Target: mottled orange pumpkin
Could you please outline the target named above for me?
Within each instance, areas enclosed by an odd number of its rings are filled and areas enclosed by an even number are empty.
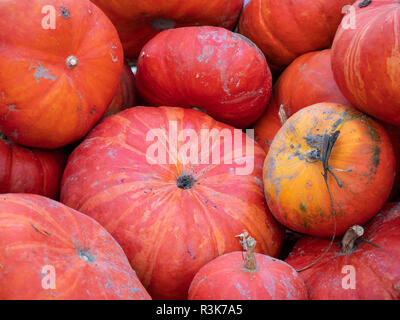
[[[342,239],[337,239],[328,253],[318,262],[309,269],[299,272],[307,287],[311,300],[400,300],[400,203],[389,203],[363,228],[356,226],[350,228]],[[314,262],[329,245],[329,239],[318,238],[306,236],[299,240],[286,261],[296,269],[304,268]]]
[[[119,245],[105,229],[92,219],[60,203],[38,195],[20,194],[2,194],[0,198],[0,300],[130,300],[151,299],[129,264],[128,259]]]
[[[137,58],[143,46],[158,33],[163,30],[188,26],[197,26],[201,25],[218,26],[230,29],[234,27],[238,18],[243,4],[243,0],[170,0],[120,0],[116,1],[104,0],[90,0],[105,12],[112,21],[116,27],[124,47],[125,56],[132,58]]]
[[[123,65],[123,54],[122,47],[115,28],[105,14],[88,0],[50,0],[46,2],[39,0],[12,0],[0,2],[0,130],[17,143],[27,146],[54,149],[81,139],[99,121],[113,98],[120,79]]]
[[[242,249],[234,237],[246,230],[257,240],[259,252],[273,256],[278,256],[283,237],[282,230],[268,210],[263,193],[262,170],[265,153],[258,145],[254,144],[254,154],[246,151],[254,142],[240,130],[218,122],[209,116],[197,110],[167,107],[135,107],[123,111],[102,121],[70,156],[62,181],[61,202],[96,219],[113,235],[123,248],[142,282],[154,299],[185,299],[190,284],[197,271],[205,264],[220,255]],[[237,137],[234,146],[228,141],[217,146],[220,134],[229,136],[235,132]],[[217,140],[206,142],[208,134],[201,139],[201,130],[212,130]],[[247,172],[238,172],[246,166],[243,160],[254,167]],[[190,159],[181,158],[183,154],[190,154]],[[219,156],[214,150],[220,151]]]
[[[307,53],[295,59],[285,70],[274,85],[270,104],[262,116],[256,123],[254,127],[256,140],[267,153],[274,138],[285,120],[301,109],[314,104],[324,102],[332,102],[342,104],[348,106],[352,106],[346,99],[340,91],[334,79],[331,67],[331,49]],[[279,114],[281,109],[284,113],[281,118]]]
[[[335,79],[344,96],[351,102],[353,106],[368,114],[385,122],[400,126],[400,7],[399,0],[371,1],[358,1],[354,4],[355,10],[355,28],[350,28],[343,26],[339,27],[332,46],[332,66]]]
[[[127,108],[134,106],[136,101],[136,94],[135,77],[132,71],[130,66],[126,63],[125,63],[122,74],[120,82],[115,95],[112,101],[106,111],[102,118],[104,118],[117,113]]]
[[[264,53],[271,68],[274,72],[280,70],[291,63],[295,58],[303,54],[311,51],[325,49],[331,46],[335,33],[343,17],[342,11],[344,6],[353,4],[354,0],[303,0],[299,1],[265,0],[250,0],[241,14],[238,31],[253,41]]]
[[[274,139],[264,165],[264,184],[267,201],[273,215],[283,224],[294,231],[317,236],[331,236],[334,232],[334,222],[333,211],[323,175],[325,168],[330,170],[327,176],[329,188],[332,195],[337,224],[337,235],[341,234],[354,224],[363,224],[379,211],[389,197],[395,174],[395,162],[393,149],[388,135],[380,124],[355,109],[331,103],[321,103],[302,109],[287,120]],[[331,149],[327,148],[325,136],[338,138]]]

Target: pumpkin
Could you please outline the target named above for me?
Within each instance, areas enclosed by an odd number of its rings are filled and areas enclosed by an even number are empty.
[[[59,187],[63,171],[67,158],[65,153],[62,149],[50,150],[30,149],[19,145],[6,138],[0,131],[0,194],[5,193],[29,193],[42,195],[51,198],[56,198],[59,193]]]
[[[300,275],[308,289],[310,299],[317,300],[400,300],[400,203],[392,203],[386,205],[381,212],[364,227],[356,226],[351,227],[342,238],[336,241],[326,256],[310,268],[301,272]],[[300,239],[286,261],[296,269],[303,268],[314,261],[328,245],[329,239],[315,238],[307,236]]]
[[[330,1],[322,0],[286,1],[267,0],[251,0],[244,9],[239,22],[239,32],[253,41],[264,53],[271,68],[274,72],[278,72],[288,65],[297,57],[307,52],[329,48],[331,45],[336,31],[343,17],[342,12],[344,6],[353,4],[354,0],[334,0]]]
[[[399,1],[395,0],[390,1],[359,1],[355,2],[356,28],[348,28],[340,27],[335,37],[332,49],[332,66],[335,79],[344,96],[356,107],[362,111],[387,123],[400,125],[400,92],[399,88],[400,74],[400,61],[399,40],[400,26],[398,22],[400,16]]]
[[[241,235],[246,255],[244,263],[243,261],[243,252],[234,252],[223,255],[215,259],[203,266],[195,276],[189,289],[188,296],[189,300],[307,300],[307,290],[303,281],[293,267],[282,261],[262,254],[254,253],[254,249],[256,245],[256,241],[252,237],[245,238],[249,234],[245,233]]]
[[[106,230],[92,219],[57,202],[41,196],[24,194],[2,194],[0,200],[0,300],[66,300],[131,299],[151,299],[132,269],[122,249]]]
[[[396,162],[396,173],[392,190],[391,194],[389,198],[389,201],[393,201],[392,202],[400,200],[400,126],[395,126],[387,124],[383,124],[385,129],[389,136],[392,144],[395,156]]]
[[[140,54],[136,78],[138,90],[143,99],[154,106],[165,105],[181,107],[197,107],[203,110],[217,120],[241,128],[245,128],[259,118],[265,109],[270,98],[272,83],[272,77],[265,58],[256,46],[238,34],[222,28],[210,27],[188,27],[163,31],[147,43]]]
[[[339,235],[355,224],[364,224],[382,208],[391,191],[395,174],[395,158],[389,136],[380,124],[353,108],[331,103],[322,103],[310,106],[299,111],[289,118],[276,135],[265,161],[263,173],[266,198],[272,213],[280,222],[290,229],[298,232],[316,236],[332,236],[335,232]],[[325,174],[332,199],[325,184]]]
[[[267,208],[263,194],[262,167],[265,156],[264,151],[240,130],[218,122],[202,112],[190,109],[167,107],[134,107],[107,118],[91,131],[86,140],[71,154],[64,173],[61,190],[61,202],[96,219],[112,234],[124,250],[142,282],[154,299],[185,299],[190,284],[195,274],[203,265],[222,254],[240,250],[239,244],[233,237],[247,229],[259,243],[258,251],[272,256],[278,256],[283,236],[282,229],[272,216]],[[221,136],[225,142],[218,146]]]
[[[215,0],[211,2],[206,0],[171,0],[167,1],[153,0],[121,0],[117,1],[101,0],[90,0],[104,11],[112,21],[116,27],[124,47],[125,55],[130,58],[137,58],[143,46],[152,38],[163,30],[188,26],[196,26],[203,25],[218,26],[230,29],[234,27],[238,18],[243,4],[243,0]]]
[[[326,102],[333,102],[349,106],[351,106],[341,93],[334,79],[331,69],[331,49],[307,53],[295,59],[285,70],[278,79],[273,88],[271,101],[268,107],[262,116],[256,123],[254,127],[256,140],[267,153],[274,138],[284,122],[296,112],[303,108],[317,103]]]
[[[88,0],[77,1],[71,0],[51,0],[44,3],[40,0],[0,1],[0,129],[11,139],[22,145],[44,148],[57,148],[82,138],[100,119],[114,96],[121,75],[123,64],[123,56],[122,47],[115,28],[106,16]]]
[[[114,97],[108,108],[103,116],[104,119],[109,116],[117,113],[127,108],[134,106],[136,101],[136,94],[135,77],[129,65],[125,63],[122,74],[121,79]]]

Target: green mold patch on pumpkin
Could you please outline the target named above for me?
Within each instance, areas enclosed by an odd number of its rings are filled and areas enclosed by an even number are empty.
[[[372,157],[372,161],[374,168],[375,166],[375,171],[373,172],[376,172],[376,168],[379,166],[380,160],[380,156],[381,150],[379,146],[377,144],[374,148]]]
[[[302,212],[306,212],[307,208],[307,207],[306,203],[302,202],[301,201],[299,208],[300,206],[300,209]]]

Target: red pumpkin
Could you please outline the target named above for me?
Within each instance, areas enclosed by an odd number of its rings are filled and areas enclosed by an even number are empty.
[[[222,28],[210,27],[189,27],[164,31],[148,42],[143,49],[138,62],[137,79],[138,90],[142,98],[154,106],[165,105],[184,107],[199,107],[217,120],[242,128],[246,128],[260,117],[268,103],[271,93],[272,79],[269,68],[263,55],[255,45],[240,35]]]
[[[364,224],[382,209],[392,190],[395,173],[395,158],[390,139],[383,126],[358,110],[333,103],[321,103],[310,106],[299,111],[286,121],[275,137],[264,163],[264,188],[269,208],[274,216],[284,225],[292,230],[314,236],[332,236],[335,232],[335,224],[337,236],[343,233],[353,224]],[[325,172],[333,204],[325,183]],[[332,206],[334,208],[336,219],[334,219]]]
[[[116,27],[124,47],[125,56],[132,58],[137,58],[143,46],[152,38],[158,34],[162,30],[187,26],[195,26],[204,25],[217,26],[232,29],[236,23],[243,4],[243,0],[215,0],[211,1],[203,0],[170,0],[166,1],[154,0],[121,0],[117,1],[101,0],[91,0],[107,14]]]
[[[281,127],[283,122],[301,109],[314,104],[324,102],[333,102],[348,106],[352,106],[344,97],[337,86],[331,68],[331,52],[328,48],[327,50],[312,52],[305,54],[295,59],[280,76],[274,86],[271,101],[267,109],[261,118],[257,122],[254,127],[256,140],[264,150],[268,153],[271,144],[276,134]],[[284,113],[282,119],[279,115],[280,110]]]
[[[392,0],[374,1],[358,1],[354,4],[356,17],[356,28],[339,27],[332,48],[332,66],[335,79],[344,96],[356,107],[364,112],[390,124],[400,125],[400,92],[399,88],[400,78],[400,52],[399,45],[400,23],[400,9],[398,0]]]
[[[29,193],[42,195],[51,198],[56,198],[59,193],[59,187],[63,171],[66,161],[66,155],[62,149],[52,150],[29,149],[14,143],[7,139],[0,131],[0,193]]]
[[[264,53],[270,66],[273,71],[279,71],[289,64],[297,57],[307,52],[324,49],[330,47],[336,31],[343,17],[342,11],[344,6],[353,4],[354,0],[313,0],[291,1],[261,0],[251,0],[246,6],[240,18],[239,27],[239,32],[253,41]]]
[[[0,196],[0,300],[68,300],[139,299],[151,299],[137,278],[121,248],[108,232],[92,219],[55,201],[36,195],[18,194],[5,194]]]
[[[400,299],[400,203],[387,205],[377,216],[366,225],[364,229],[359,226],[351,228],[343,238],[341,243],[336,241],[329,252],[316,264],[310,268],[300,273],[308,289],[310,299],[317,300],[367,300]],[[298,269],[305,267],[314,262],[329,245],[330,239],[305,237],[299,240],[286,262]]]
[[[246,257],[243,263],[243,252],[236,252],[228,253],[213,260],[201,268],[194,278],[189,289],[188,296],[189,300],[307,300],[307,290],[304,283],[296,271],[288,264],[280,260],[261,254],[254,253],[255,241],[251,237],[246,240]]]
[[[136,101],[136,94],[135,77],[132,71],[130,66],[126,63],[125,63],[122,74],[120,83],[115,94],[114,98],[110,104],[103,117],[104,118],[117,113],[127,108],[134,106]]]
[[[240,130],[217,122],[207,115],[197,110],[167,107],[135,107],[121,112],[106,119],[96,127],[70,157],[63,177],[61,195],[62,202],[96,219],[113,235],[123,248],[142,282],[155,299],[185,299],[191,281],[196,273],[203,265],[222,254],[241,249],[234,236],[247,229],[259,243],[258,251],[273,256],[277,256],[281,246],[283,234],[281,227],[275,222],[267,208],[263,194],[262,177],[262,167],[265,156],[264,151]],[[209,134],[228,136],[227,142],[218,147],[217,142],[207,143],[207,135],[200,136],[206,130],[214,130]],[[187,141],[182,135],[194,136]],[[237,141],[232,147],[234,133]],[[250,150],[251,146],[255,146],[253,155]],[[249,150],[243,159],[244,150]],[[215,150],[220,150],[219,157]],[[184,155],[191,156],[187,160]]]
[[[57,148],[82,138],[101,118],[113,97],[120,79],[123,63],[123,52],[116,30],[104,13],[87,0],[78,1],[70,0],[50,0],[45,3],[40,0],[13,0],[0,2],[0,130],[13,140],[23,145],[44,148]]]

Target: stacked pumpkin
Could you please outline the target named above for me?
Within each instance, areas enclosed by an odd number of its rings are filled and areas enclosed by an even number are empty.
[[[369,299],[399,299],[400,223],[397,204],[386,204],[388,200],[398,200],[400,161],[398,114],[400,62],[398,39],[399,1],[354,1],[349,0],[292,2],[263,0],[188,0],[158,1],[48,0],[45,7],[40,0],[0,1],[0,254],[0,299]],[[302,236],[288,257],[282,251],[282,246],[291,248],[284,232]],[[344,266],[353,266],[356,274],[348,286],[342,284]],[[357,25],[348,28],[354,13]],[[376,290],[366,290],[384,279]]]

